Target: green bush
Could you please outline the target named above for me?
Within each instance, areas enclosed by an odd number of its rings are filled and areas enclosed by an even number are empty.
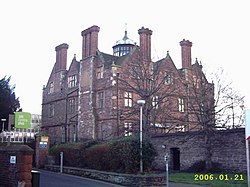
[[[79,143],[71,143],[56,145],[50,148],[49,153],[52,157],[53,155],[55,159],[55,164],[60,164],[60,152],[63,152],[63,161],[65,166],[82,167],[86,166],[84,164],[83,155],[86,149],[98,143],[95,141],[85,141],[87,142]]]
[[[113,140],[109,142],[97,144],[97,141],[90,141],[83,143],[72,143],[57,145],[53,146],[50,150],[50,155],[54,156],[56,164],[60,164],[60,152],[64,152],[64,165],[67,166],[80,167],[94,169],[98,170],[119,172],[126,173],[138,173],[140,170],[140,143],[138,137],[127,137],[116,140]],[[143,167],[144,171],[149,171],[157,153],[155,149],[151,143],[148,139],[143,139]]]
[[[104,170],[108,171],[109,169],[109,165],[107,161],[111,158],[108,158],[109,146],[106,144],[97,144],[99,145],[95,145],[87,149],[86,150],[83,157],[85,158],[83,159],[86,166],[88,168],[99,170]]]
[[[110,162],[110,169],[117,172],[133,173],[137,173],[139,171],[140,165],[140,145],[139,138],[137,137],[127,137],[119,140],[113,141],[109,143],[110,149],[109,153]],[[144,139],[143,142],[143,165],[144,171],[147,171],[151,169],[151,166],[157,153],[155,149],[148,139]]]

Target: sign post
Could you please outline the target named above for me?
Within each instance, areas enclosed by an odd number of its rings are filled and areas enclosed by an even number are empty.
[[[167,152],[164,157],[164,159],[166,163],[166,187],[169,187],[169,177],[168,164],[170,156]]]
[[[247,174],[248,182],[248,186],[250,186],[250,170],[249,166],[250,168],[249,157],[249,148],[250,132],[250,109],[247,109],[245,112],[245,135],[246,141],[245,139],[246,143],[246,152],[247,168]]]

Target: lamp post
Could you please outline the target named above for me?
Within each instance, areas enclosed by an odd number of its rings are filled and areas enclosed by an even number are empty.
[[[234,117],[235,119],[234,114],[234,102],[233,97],[231,97],[231,101],[232,103],[230,107],[232,110],[232,128],[234,128],[235,121],[234,123],[235,120]]]
[[[164,156],[164,160],[166,163],[165,162],[166,166],[166,187],[169,187],[169,174],[168,163],[170,159],[170,156],[167,152],[167,150]],[[167,149],[166,145],[162,145],[163,150],[164,149]]]
[[[117,103],[116,102],[117,107],[117,137],[119,137],[119,116],[120,118],[119,113],[119,88],[118,84],[119,78],[119,73],[117,73],[116,76],[117,76],[117,80],[116,85],[117,83],[116,87],[117,91],[116,89],[117,95],[116,101]]]
[[[139,104],[140,108],[140,171],[141,173],[143,172],[143,168],[142,153],[142,108],[145,103],[145,100],[139,100],[138,99],[137,104]]]

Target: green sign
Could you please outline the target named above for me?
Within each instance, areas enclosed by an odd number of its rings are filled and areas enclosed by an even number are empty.
[[[15,112],[15,128],[30,128],[31,126],[31,114],[26,112]]]

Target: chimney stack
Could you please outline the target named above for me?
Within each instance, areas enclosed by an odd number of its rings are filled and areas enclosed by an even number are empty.
[[[82,59],[83,59],[90,56],[94,56],[98,48],[98,33],[100,29],[99,27],[94,25],[94,26],[91,27],[81,32],[82,37]]]
[[[147,28],[142,27],[142,28],[138,30],[138,34],[140,35],[140,49],[142,56],[143,60],[150,61],[151,61],[151,39],[152,31]]]
[[[64,43],[60,45],[55,48],[56,54],[56,72],[63,70],[66,70],[67,64],[67,50],[69,46],[67,45],[69,44]]]
[[[191,52],[192,42],[191,42],[188,40],[183,39],[180,43],[181,48],[182,60],[182,67],[183,69],[187,69],[191,68]]]

